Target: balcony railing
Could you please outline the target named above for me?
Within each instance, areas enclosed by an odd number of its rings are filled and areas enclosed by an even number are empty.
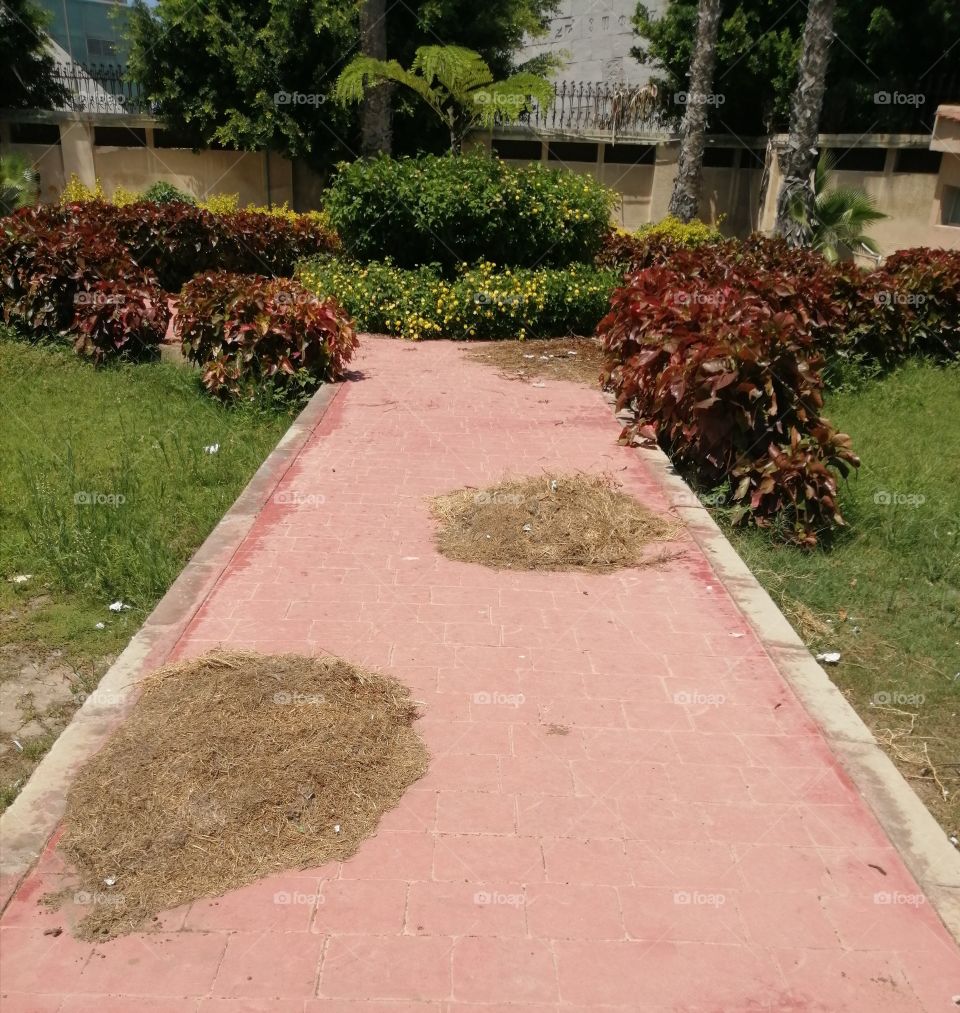
[[[56,64],[54,79],[65,88],[68,98],[63,108],[76,112],[112,114],[149,115],[152,111],[150,105],[138,83],[131,80],[123,67],[109,64],[97,65],[85,65],[77,63]]]
[[[672,134],[680,121],[677,117],[667,112],[655,86],[649,85],[638,86],[607,82],[587,82],[561,81],[554,84],[554,102],[544,109],[538,105],[524,117],[522,123],[535,131],[587,134],[601,133],[610,134],[613,138],[621,137]]]

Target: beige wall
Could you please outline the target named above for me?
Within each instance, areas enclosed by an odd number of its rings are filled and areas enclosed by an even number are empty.
[[[269,171],[266,153],[153,147],[153,125],[139,124],[146,132],[147,147],[94,145],[94,124],[77,118],[59,122],[60,144],[11,144],[9,124],[3,123],[0,132],[0,150],[22,153],[40,172],[41,200],[55,203],[72,173],[91,188],[98,179],[109,197],[119,187],[132,191],[142,191],[158,180],[164,180],[200,199],[219,193],[238,194],[240,205],[287,202],[301,211],[318,207],[320,188],[317,177],[305,166],[298,166],[295,185],[294,165],[291,161],[275,153],[269,155]]]
[[[883,255],[912,245],[960,249],[960,227],[941,225],[941,204],[946,186],[960,186],[960,154],[945,149],[939,173],[893,173],[896,147],[918,147],[916,139],[881,138],[878,146],[888,145],[883,172],[838,171],[833,174],[833,185],[862,188],[876,197],[881,210],[889,217],[871,227],[870,234],[877,242]],[[666,217],[676,172],[680,142],[664,139],[657,144],[655,164],[631,166],[604,163],[604,138],[599,136],[580,139],[598,144],[597,163],[546,162],[547,138],[541,139],[544,164],[569,168],[596,177],[621,194],[621,206],[613,218],[619,226],[631,230]],[[743,236],[757,230],[769,233],[773,229],[780,178],[774,156],[763,208],[759,206],[763,173],[760,168],[704,168],[701,217],[712,224],[723,218],[722,230],[726,235]],[[853,139],[836,136],[821,138],[825,147],[854,147]],[[752,147],[762,147],[764,142],[757,139]],[[523,137],[515,133],[505,133],[503,137]],[[489,139],[476,145],[489,148]],[[950,137],[943,144],[956,144]]]

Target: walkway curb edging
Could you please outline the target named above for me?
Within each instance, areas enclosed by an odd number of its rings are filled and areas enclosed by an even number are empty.
[[[19,795],[0,817],[0,912],[6,907],[18,886],[43,851],[63,815],[68,789],[80,767],[99,749],[136,702],[138,684],[167,659],[251,529],[253,523],[326,414],[342,387],[340,383],[323,385],[294,420],[234,502],[190,560],[99,683],[97,690],[89,695],[27,781]]]
[[[794,629],[741,558],[708,511],[659,447],[638,449],[663,490],[672,509],[680,516],[721,582],[812,719],[818,724],[827,742],[951,934],[960,945],[960,854],[950,843],[942,829],[880,745],[861,718],[811,654]]]

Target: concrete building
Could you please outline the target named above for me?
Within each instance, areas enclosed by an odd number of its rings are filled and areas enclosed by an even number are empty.
[[[92,65],[125,65],[128,53],[128,47],[123,35],[126,20],[130,9],[124,0],[38,0],[39,4],[51,17],[47,30],[52,39],[77,63]]]
[[[525,41],[518,58],[525,60],[547,53],[558,56],[565,60],[565,66],[556,74],[557,80],[635,84],[645,84],[651,76],[650,69],[630,56],[630,50],[637,42],[633,32],[632,18],[636,9],[636,0],[561,0],[557,14],[550,20],[548,35]],[[666,0],[647,0],[647,5],[653,14],[661,14],[667,5]]]

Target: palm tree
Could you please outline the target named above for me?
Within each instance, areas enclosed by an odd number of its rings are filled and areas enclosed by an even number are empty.
[[[815,200],[811,180],[817,157],[816,145],[825,88],[834,11],[836,0],[809,0],[799,65],[799,76],[792,103],[788,144],[778,157],[782,180],[778,196],[775,234],[783,236],[791,246],[809,245],[812,238]]]
[[[39,194],[39,174],[24,157],[16,154],[0,157],[0,216],[10,214],[18,208],[36,204]]]
[[[389,154],[392,149],[392,113],[391,106],[392,84],[385,83],[376,88],[370,89],[364,100],[361,116],[361,151],[366,155],[382,152]],[[361,50],[364,55],[376,59],[385,59],[387,54],[386,15],[386,0],[362,0],[360,11]]]
[[[811,246],[822,253],[828,262],[835,263],[847,254],[866,253],[879,258],[879,248],[874,240],[865,234],[866,227],[888,217],[878,209],[875,198],[861,189],[840,187],[828,188],[829,175],[835,163],[825,152],[818,161],[813,181],[814,201],[812,221],[808,223],[811,229]],[[799,201],[792,210],[793,215],[801,219],[806,212]]]
[[[699,0],[697,30],[689,77],[689,89],[686,95],[686,104],[681,131],[681,146],[677,171],[668,212],[683,222],[689,222],[698,216],[708,103],[713,84],[713,76],[716,59],[716,44],[721,11],[721,0]]]
[[[451,153],[460,155],[465,136],[472,128],[492,126],[496,117],[505,122],[515,122],[537,105],[544,109],[553,101],[553,87],[544,77],[529,73],[519,73],[496,83],[488,66],[479,54],[471,50],[454,46],[425,46],[417,49],[410,70],[404,70],[396,60],[384,61],[364,55],[356,57],[340,74],[334,89],[334,96],[344,104],[361,100],[368,91],[386,82],[395,82],[410,88],[424,100],[449,129]]]

